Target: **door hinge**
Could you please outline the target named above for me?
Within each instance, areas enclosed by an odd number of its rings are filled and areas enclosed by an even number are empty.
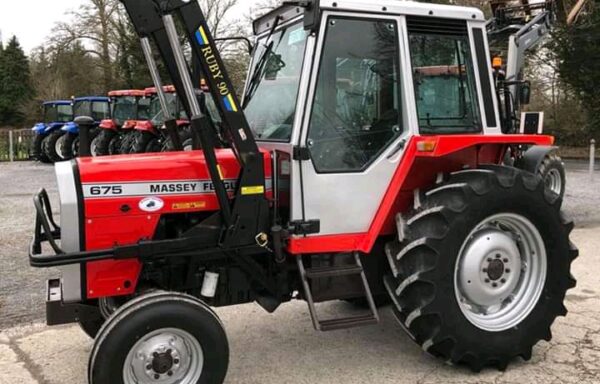
[[[294,146],[293,149],[293,159],[296,160],[301,161],[305,161],[310,160],[310,152],[308,148],[299,146]]]
[[[303,221],[299,220],[297,221],[293,221],[289,223],[288,228],[288,233],[294,235],[301,235],[316,234],[320,232],[320,220],[313,220]]]

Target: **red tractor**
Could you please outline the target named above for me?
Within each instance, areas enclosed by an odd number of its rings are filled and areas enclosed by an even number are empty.
[[[566,291],[576,285],[569,269],[578,252],[568,237],[574,225],[560,211],[561,197],[545,187],[535,168],[503,167],[506,152],[519,157],[524,147],[553,145],[553,137],[534,134],[503,134],[494,86],[483,13],[474,8],[385,0],[291,1],[254,22],[257,40],[243,102],[238,100],[198,2],[178,0],[121,0],[140,37],[150,68],[156,68],[150,42],[157,46],[203,150],[106,158],[84,158],[56,165],[61,205],[60,226],[54,221],[46,192],[41,191],[34,199],[38,215],[29,260],[34,267],[60,267],[63,277],[48,280],[47,322],[51,325],[78,322],[95,340],[88,369],[89,383],[223,383],[228,367],[229,349],[224,327],[210,307],[256,302],[270,313],[289,300],[305,300],[315,329],[327,331],[379,323],[378,305],[387,299],[400,325],[423,350],[452,364],[465,364],[477,372],[487,365],[503,369],[516,357],[531,359],[532,348],[540,339],[550,340],[553,320],[568,313],[563,303]],[[183,28],[217,106],[228,147],[220,150],[213,121],[202,111],[176,26]],[[364,314],[324,319],[318,303],[344,299],[365,304]],[[46,242],[53,252],[41,252]]]
[[[100,124],[101,133],[91,142],[91,152],[93,156],[102,156],[119,154],[120,144],[126,134],[131,127],[130,120],[137,120],[149,118],[150,112],[150,99],[144,91],[140,90],[121,90],[109,92],[108,96],[111,98],[112,118],[104,120]]]
[[[153,99],[151,107],[151,116],[146,120],[138,120],[134,128],[136,131],[131,140],[130,153],[150,153],[161,152],[167,146],[168,136],[164,130],[165,115],[161,108],[156,87],[145,89],[146,95],[152,95]],[[178,97],[174,86],[171,85],[162,87],[167,102],[169,114],[176,117],[177,130],[182,138],[182,140],[186,140],[186,135],[191,140],[191,132],[189,128],[189,121]]]

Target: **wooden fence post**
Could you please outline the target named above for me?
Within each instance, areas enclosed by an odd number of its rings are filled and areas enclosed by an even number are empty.
[[[13,131],[11,130],[10,129],[8,133],[9,137],[9,160],[10,162],[14,162],[14,146]]]

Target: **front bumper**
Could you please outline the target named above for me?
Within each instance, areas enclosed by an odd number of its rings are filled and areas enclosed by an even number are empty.
[[[49,279],[46,284],[46,323],[51,326],[79,322],[96,321],[101,315],[98,306],[79,303],[64,303],[62,296],[62,285],[60,279]]]

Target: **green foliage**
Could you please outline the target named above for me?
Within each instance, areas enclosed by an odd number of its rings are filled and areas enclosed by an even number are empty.
[[[587,113],[587,124],[583,127],[589,136],[600,140],[600,93],[597,88],[600,83],[600,3],[595,3],[587,14],[583,15],[582,19],[575,26],[558,28],[555,32],[550,46],[558,63],[558,70],[562,79],[573,91],[574,96],[580,101],[583,108]]]
[[[23,109],[26,102],[33,96],[34,92],[30,80],[29,62],[16,37],[12,36],[7,46],[0,51],[0,126],[5,125],[15,125],[22,124],[26,118]]]

